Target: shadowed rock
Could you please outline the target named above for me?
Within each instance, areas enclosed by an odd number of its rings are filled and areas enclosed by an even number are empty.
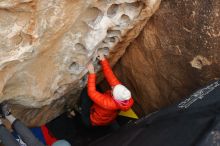
[[[192,91],[213,80],[219,79],[220,75],[220,23],[220,4],[219,0],[208,0],[204,1],[196,0],[183,1],[175,0],[165,0],[161,3],[160,8],[148,22],[142,32],[128,48],[125,54],[116,66],[115,70],[120,78],[131,90],[136,102],[135,108],[140,112],[138,113],[146,114],[159,109],[173,103],[187,95],[189,95]]]

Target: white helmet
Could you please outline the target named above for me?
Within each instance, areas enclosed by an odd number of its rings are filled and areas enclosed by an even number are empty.
[[[129,90],[124,86],[120,84],[116,85],[113,89],[113,96],[115,100],[122,101],[129,100],[131,98],[131,94]]]

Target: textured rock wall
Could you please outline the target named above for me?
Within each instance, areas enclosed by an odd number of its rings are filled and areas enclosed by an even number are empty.
[[[160,8],[148,22],[142,32],[128,48],[125,54],[115,67],[115,71],[119,77],[132,91],[135,98],[136,104],[135,106],[139,113],[146,114],[171,104],[189,94],[194,90],[206,84],[212,80],[219,79],[220,75],[220,1],[218,0],[165,0],[161,2]]]
[[[97,71],[99,68],[96,58],[96,53],[99,49],[106,54],[110,54],[111,65],[115,64],[124,52],[129,43],[137,36],[149,18],[156,10],[160,4],[160,0],[147,0],[143,1],[131,0],[40,0],[1,0],[0,5],[0,101],[8,101],[13,104],[13,111],[15,115],[30,125],[39,125],[55,117],[60,114],[65,106],[73,105],[79,94],[80,90],[86,84],[86,71],[85,67],[91,59],[97,64]]]

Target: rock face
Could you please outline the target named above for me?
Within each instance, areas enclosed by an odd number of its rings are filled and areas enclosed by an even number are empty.
[[[136,102],[135,108],[141,113],[145,114],[159,109],[170,104],[191,93],[193,90],[198,88],[212,80],[219,79],[220,75],[220,4],[219,0],[210,0],[206,1],[196,0],[186,0],[182,1],[176,0],[166,0],[162,1],[159,9],[147,23],[141,34],[132,43],[128,48],[125,54],[115,67],[115,71],[121,80],[123,82],[131,89]]]
[[[79,94],[81,88],[85,86],[87,70],[84,67],[92,60],[97,63],[96,59],[96,51],[102,51],[106,54],[110,54],[111,65],[115,64],[124,52],[129,43],[137,36],[147,21],[159,6],[161,0],[147,0],[143,1],[131,0],[116,0],[112,1],[108,0],[0,0],[0,35],[1,39],[0,44],[0,101],[8,101],[13,104],[12,108],[15,115],[30,125],[42,124],[60,114],[63,110],[64,106],[74,104]],[[99,69],[97,64],[97,70]]]

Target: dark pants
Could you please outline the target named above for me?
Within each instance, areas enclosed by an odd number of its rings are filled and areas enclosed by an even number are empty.
[[[12,125],[12,127],[18,134],[21,138],[27,145],[28,146],[44,146],[33,134],[23,123],[18,120],[16,120]],[[2,142],[4,145],[5,146],[19,146],[18,142],[17,142],[12,134],[2,125],[0,125],[0,138]]]
[[[80,97],[80,101],[81,113],[80,112],[81,119],[83,123],[86,127],[91,127],[92,125],[91,126],[90,115],[90,109],[93,104],[93,103],[89,97],[87,92],[87,88],[84,88],[81,93]]]

